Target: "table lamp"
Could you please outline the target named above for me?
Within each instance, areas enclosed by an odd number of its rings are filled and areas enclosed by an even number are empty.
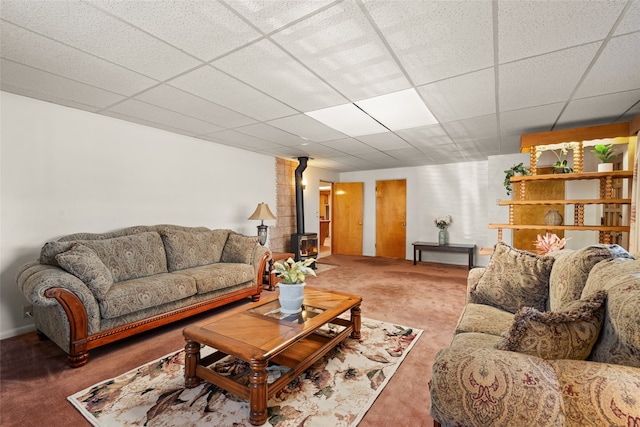
[[[256,209],[252,215],[247,219],[252,220],[260,220],[261,224],[257,226],[258,231],[259,243],[264,246],[266,242],[267,238],[267,227],[268,226],[264,225],[264,220],[275,220],[276,218],[274,214],[270,210],[266,203],[259,203]]]

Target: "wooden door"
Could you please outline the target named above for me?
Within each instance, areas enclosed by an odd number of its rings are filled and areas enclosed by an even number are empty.
[[[565,190],[564,181],[539,181],[537,182],[527,182],[525,200],[564,200],[565,196]],[[558,210],[563,217],[563,224],[565,224],[564,211],[564,205],[525,205],[525,206],[514,206],[514,224],[521,224],[544,225],[544,216],[549,210],[553,209]],[[539,230],[528,230],[522,229],[513,231],[513,246],[519,249],[536,252],[535,243],[538,234],[543,234],[546,232]],[[520,200],[520,183],[516,183],[514,187],[514,200]],[[551,168],[537,168],[536,174],[541,175],[552,173]],[[564,237],[564,230],[551,230],[560,238]]]
[[[363,182],[353,182],[351,183],[334,183],[333,188],[332,221],[333,225],[332,230],[332,254],[357,255],[362,255],[363,249]]]
[[[376,256],[392,258],[406,259],[406,180],[389,180],[376,182]]]

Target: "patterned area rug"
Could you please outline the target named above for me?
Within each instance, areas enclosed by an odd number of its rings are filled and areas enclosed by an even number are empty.
[[[421,334],[422,330],[364,318],[361,327],[362,337],[360,341],[348,338],[268,401],[268,421],[264,426],[319,426],[356,426],[395,372]],[[114,378],[94,385],[67,398],[94,426],[218,426],[249,427],[249,404],[234,395],[206,382],[193,389],[184,388],[184,351],[179,351]],[[228,373],[248,384],[248,369],[245,363],[226,357],[217,363],[216,371]],[[286,368],[274,364],[269,368],[270,380],[277,378]]]

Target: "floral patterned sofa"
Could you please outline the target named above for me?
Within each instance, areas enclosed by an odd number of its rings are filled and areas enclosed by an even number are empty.
[[[551,256],[541,256],[514,249],[503,243],[498,243],[487,267],[470,270],[468,278],[467,303],[460,317],[450,346],[438,352],[434,361],[430,386],[432,415],[436,426],[636,426],[640,425],[640,263],[618,245],[595,245],[572,251],[562,251]]]
[[[89,350],[144,331],[235,301],[250,297],[255,301],[259,300],[262,289],[262,277],[266,261],[270,254],[268,248],[258,245],[258,239],[223,229],[212,230],[204,227],[184,227],[173,225],[131,227],[104,234],[79,233],[63,237],[54,242],[47,242],[41,250],[40,259],[26,264],[19,269],[16,282],[24,295],[32,303],[36,328],[68,353],[71,366],[78,367],[87,363]]]

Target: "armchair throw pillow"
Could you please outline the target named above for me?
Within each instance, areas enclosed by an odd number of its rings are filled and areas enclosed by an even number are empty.
[[[110,271],[100,259],[94,250],[80,243],[77,243],[72,245],[68,251],[58,254],[56,259],[61,268],[73,275],[84,282],[98,300],[103,300],[114,281],[113,277]]]
[[[227,241],[222,252],[221,261],[227,263],[240,263],[251,264],[256,247],[258,243],[258,236],[246,236],[237,233],[231,232],[228,237]]]
[[[549,277],[555,259],[550,256],[542,256],[513,248],[502,242],[495,244],[494,252],[486,268],[475,289],[470,291],[470,296],[473,302],[493,306],[514,313],[522,307],[532,307],[542,311],[545,309],[549,288]]]
[[[606,291],[599,291],[589,297],[569,303],[561,311],[553,312],[542,312],[530,307],[524,307],[516,313],[511,327],[496,345],[497,349],[523,353],[546,359],[563,359],[586,360],[598,338],[604,319],[604,302],[606,298]]]

